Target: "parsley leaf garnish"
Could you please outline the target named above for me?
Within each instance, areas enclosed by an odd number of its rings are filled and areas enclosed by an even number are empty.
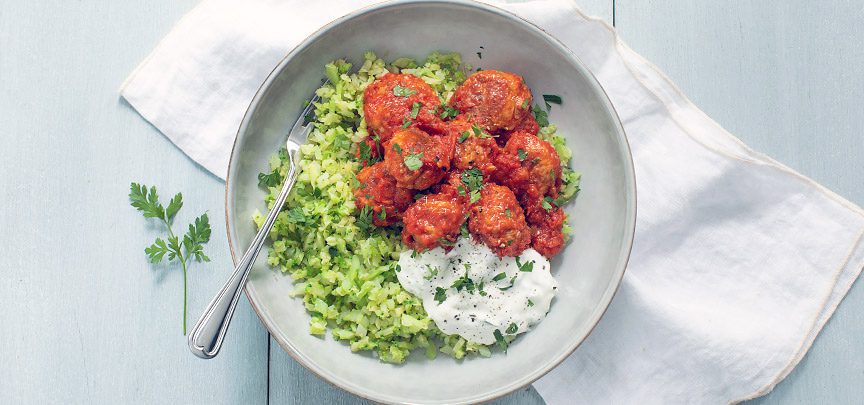
[[[398,144],[396,143],[395,142],[391,148],[391,149],[398,153],[400,155],[402,155],[403,152],[401,146]]]
[[[417,93],[418,92],[414,90],[409,88],[398,85],[394,86],[393,91],[392,91],[395,96],[404,97],[409,97],[409,96]]]
[[[454,118],[458,115],[459,111],[457,109],[448,106],[444,107],[443,111],[440,115],[440,119]]]
[[[413,103],[410,115],[411,119],[416,119],[419,113],[420,109],[423,104],[422,103],[418,101]]]
[[[524,161],[527,157],[528,156],[526,151],[525,150],[520,148],[520,149],[517,150],[517,153],[519,161]]]
[[[512,213],[510,209],[505,209],[504,212],[505,216],[509,217],[507,218],[512,218]]]
[[[462,223],[464,224],[460,227],[460,236],[464,238],[469,238],[470,236],[470,234],[466,223]]]
[[[500,330],[496,329],[495,329],[493,333],[493,335],[495,338],[497,344],[500,348],[506,352],[507,349],[509,344],[504,338]]]
[[[434,296],[435,301],[438,302],[439,305],[445,301],[447,297],[446,292],[446,290],[440,287],[437,287]]]
[[[517,256],[515,259],[517,266],[519,271],[524,272],[532,272],[533,270],[534,261],[530,261],[524,264],[520,262],[520,258]]]
[[[410,126],[412,122],[406,117],[405,118],[404,116],[402,125],[400,127],[401,129],[405,129],[409,127]]]
[[[258,183],[259,187],[272,187],[277,186],[281,183],[281,178],[280,174],[278,170],[274,170],[273,172],[269,173],[258,173]]]
[[[360,210],[357,217],[356,221],[356,225],[362,230],[368,233],[373,229],[373,216],[374,212],[368,205],[364,205]]]
[[[529,105],[531,100],[529,99],[527,99],[523,102],[522,107],[523,109],[527,109]]]
[[[554,201],[551,197],[547,196],[542,200],[541,204],[542,208],[548,212],[552,210]]]
[[[453,282],[450,288],[454,288],[459,292],[464,289],[469,293],[473,294],[476,287],[473,280],[469,277],[467,268],[465,274]]]
[[[548,113],[540,108],[540,107],[535,104],[532,110],[535,116],[535,119],[540,127],[545,127],[549,125],[548,117]]]
[[[494,281],[498,281],[502,280],[506,278],[506,274],[504,272],[500,272],[502,273],[499,273],[495,276],[494,276],[492,280]]]
[[[527,306],[530,307],[534,306],[534,302],[530,299],[528,299],[527,302]]]
[[[457,140],[457,142],[461,144],[462,143],[470,136],[470,132],[466,131],[464,131]]]
[[[403,161],[405,165],[409,170],[414,171],[418,170],[423,164],[421,159],[423,156],[423,152],[416,154],[410,154],[404,157]]]
[[[560,96],[556,95],[550,95],[544,94],[543,97],[545,105],[547,110],[551,109],[551,105],[549,103],[560,105],[562,104],[562,100]]]
[[[183,333],[186,334],[187,313],[187,283],[186,279],[188,267],[193,259],[198,262],[209,262],[210,258],[203,252],[203,245],[209,242],[211,231],[208,215],[205,213],[195,219],[192,224],[189,224],[187,233],[181,237],[173,233],[172,226],[173,220],[183,205],[182,194],[178,193],[170,200],[167,209],[159,201],[158,194],[155,186],[150,187],[136,183],[131,183],[129,197],[131,205],[143,214],[145,218],[158,218],[164,225],[168,233],[166,239],[158,238],[149,246],[145,248],[145,253],[151,263],[161,263],[167,254],[167,261],[179,260],[183,271],[184,283],[183,326]]]
[[[435,268],[428,264],[426,265],[428,273],[422,277],[424,280],[429,281],[437,275],[439,271],[438,268]]]
[[[481,170],[475,167],[473,167],[464,171],[461,175],[461,179],[463,184],[472,192],[479,191],[483,188],[483,174]]]
[[[505,333],[509,335],[514,335],[518,331],[518,327],[515,323],[511,323],[506,330]]]

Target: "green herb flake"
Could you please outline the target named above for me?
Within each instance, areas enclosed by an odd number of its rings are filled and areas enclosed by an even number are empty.
[[[523,103],[522,105],[522,109],[527,109],[530,104],[531,99],[526,99]]]
[[[464,131],[460,136],[457,141],[457,142],[461,144],[462,143],[470,136],[470,132],[466,131]]]
[[[407,168],[412,171],[416,171],[422,167],[423,163],[421,159],[423,156],[423,152],[416,154],[410,154],[404,157],[403,160],[404,163]]]
[[[391,148],[391,149],[400,155],[404,154],[400,145],[396,143],[395,142]]]
[[[412,95],[417,93],[418,92],[414,90],[409,88],[398,85],[394,86],[393,91],[392,91],[395,96],[402,97],[408,97]]]
[[[410,115],[411,119],[416,119],[422,106],[422,103],[418,101],[419,102],[414,102],[412,105],[412,109]]]
[[[424,275],[423,279],[427,281],[431,281],[433,278],[437,276],[439,271],[438,268],[435,268],[428,264],[426,266],[427,270],[427,274],[425,275]]]
[[[542,208],[548,212],[552,210],[553,209],[553,205],[552,205],[554,202],[552,198],[548,196],[545,196],[541,203]]]
[[[506,278],[506,274],[503,272],[499,273],[493,277],[492,281],[498,281],[502,280]]]
[[[447,298],[446,290],[445,289],[441,287],[437,287],[435,291],[434,298],[434,299],[439,305],[443,303]]]
[[[467,226],[468,225],[463,223],[463,224],[460,228],[460,236],[464,238],[469,238],[470,236],[470,234]]]
[[[496,343],[500,348],[506,352],[507,349],[509,344],[508,343],[504,338],[500,330],[496,329],[495,331],[494,329],[493,336],[495,337]]]
[[[527,300],[527,305],[528,307],[532,307],[534,306],[534,302],[530,299]]]
[[[519,271],[524,272],[532,272],[533,270],[534,261],[530,261],[526,263],[521,263],[519,257],[516,257],[515,260]]]
[[[459,111],[456,109],[449,106],[445,106],[447,107],[444,107],[443,111],[440,115],[440,119],[454,118],[458,115]]]
[[[519,161],[524,161],[527,157],[528,156],[527,152],[523,149],[522,150],[521,148],[517,150],[517,153]]]
[[[360,210],[357,217],[356,221],[356,225],[362,230],[369,232],[373,229],[373,216],[374,212],[368,205],[364,205]]]
[[[534,105],[532,110],[535,116],[535,119],[540,127],[545,127],[549,126],[548,113],[542,109],[538,105]]]
[[[505,333],[509,335],[513,335],[517,333],[518,329],[518,328],[517,324],[513,323],[511,323],[506,330]]]
[[[547,110],[551,109],[551,107],[550,103],[560,105],[562,104],[562,100],[560,96],[556,95],[552,95],[544,94],[543,97],[545,105]]]
[[[483,174],[481,170],[475,167],[466,170],[461,174],[461,178],[462,182],[467,188],[469,190],[473,192],[479,192],[483,187]]]
[[[512,218],[512,211],[511,213],[510,209],[505,209],[504,212],[505,216],[509,217],[507,218]]]
[[[400,127],[401,129],[405,129],[409,127],[411,125],[412,121],[410,121],[406,116],[405,118],[404,116],[402,125]]]

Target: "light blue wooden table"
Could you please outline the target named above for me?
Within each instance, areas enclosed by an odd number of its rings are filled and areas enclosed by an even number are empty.
[[[177,224],[182,225],[204,210],[212,216],[214,238],[206,248],[213,262],[190,268],[190,312],[194,318],[231,269],[222,215],[223,183],[189,160],[118,98],[117,89],[128,74],[197,0],[136,2],[90,1],[0,2],[0,229],[6,270],[0,282],[0,403],[355,403],[360,401],[323,383],[292,361],[268,336],[245,301],[239,309],[222,354],[216,360],[202,361],[189,354],[181,330],[182,278],[178,269],[150,267],[141,250],[158,232],[127,205],[129,181],[158,184],[164,195],[182,191],[187,200]],[[661,67],[707,113],[757,150],[763,151],[857,203],[864,204],[861,162],[864,158],[864,137],[861,133],[864,89],[864,7],[860,1],[710,1],[582,0],[582,9],[611,21],[634,49]],[[864,286],[857,283],[798,368],[769,395],[754,402],[769,404],[804,403],[853,404],[864,398],[864,317]],[[499,401],[506,404],[543,402],[530,388]]]

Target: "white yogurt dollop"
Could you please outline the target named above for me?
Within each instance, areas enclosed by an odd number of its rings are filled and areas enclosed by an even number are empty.
[[[510,257],[500,258],[484,245],[475,243],[467,238],[461,238],[449,253],[440,247],[423,253],[408,251],[401,253],[397,275],[402,287],[422,299],[425,310],[441,331],[447,334],[457,334],[472,342],[491,344],[496,342],[495,333],[497,329],[501,335],[513,335],[526,332],[545,318],[557,288],[557,281],[551,275],[549,261],[533,249],[527,249],[517,258]]]

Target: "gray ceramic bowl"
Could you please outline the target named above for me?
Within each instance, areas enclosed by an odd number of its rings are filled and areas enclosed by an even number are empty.
[[[373,50],[386,61],[406,55],[420,59],[433,50],[459,51],[471,65],[514,72],[524,77],[536,97],[545,93],[562,95],[564,106],[553,107],[550,117],[574,151],[573,166],[583,173],[582,193],[566,209],[575,228],[572,240],[552,264],[561,288],[548,316],[534,331],[520,337],[505,354],[458,361],[443,355],[431,362],[418,353],[402,365],[383,364],[370,355],[354,354],[343,343],[308,335],[308,316],[300,300],[287,297],[293,286],[289,277],[268,268],[262,259],[253,270],[245,293],[271,335],[291,356],[315,374],[349,392],[378,402],[454,404],[490,400],[526,386],[559,364],[584,340],[607,308],[621,280],[629,255],[635,223],[635,179],[629,149],[616,113],[596,79],[564,45],[530,23],[497,8],[466,1],[397,1],[363,9],[334,21],[305,40],[285,57],[263,84],[244,117],[232,153],[226,188],[226,211],[229,241],[236,260],[256,233],[251,218],[254,210],[266,211],[263,201],[264,192],[257,187],[257,173],[266,169],[269,157],[284,143],[284,137],[301,110],[302,103],[321,82],[324,64],[339,57],[360,61],[365,50]],[[475,54],[483,46],[482,60]]]

